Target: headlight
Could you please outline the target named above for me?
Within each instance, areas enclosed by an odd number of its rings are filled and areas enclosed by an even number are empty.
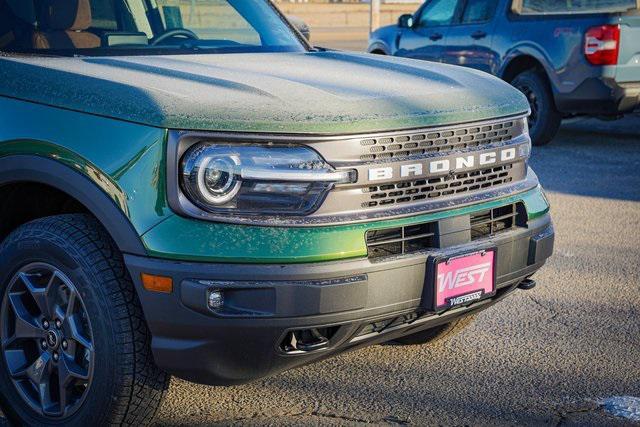
[[[319,154],[307,147],[291,145],[283,146],[248,144],[231,144],[203,143],[190,148],[182,158],[180,166],[180,187],[191,203],[210,213],[231,213],[241,215],[306,215],[317,209],[328,191],[337,183],[346,183],[355,181],[355,171],[336,171],[321,158]]]

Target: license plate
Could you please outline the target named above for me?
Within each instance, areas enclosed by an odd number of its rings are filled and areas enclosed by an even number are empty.
[[[438,260],[435,269],[435,310],[441,310],[461,305],[465,305],[491,296],[495,294],[495,250],[485,250],[477,252]]]

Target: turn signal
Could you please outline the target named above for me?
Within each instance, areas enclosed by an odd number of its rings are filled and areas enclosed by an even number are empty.
[[[172,278],[168,277],[151,275],[150,274],[142,273],[141,276],[143,286],[147,291],[165,293],[171,293],[173,289],[173,283]]]

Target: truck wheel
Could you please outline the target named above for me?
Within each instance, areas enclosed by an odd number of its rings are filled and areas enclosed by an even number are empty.
[[[452,322],[402,337],[395,339],[395,342],[404,345],[414,345],[433,344],[451,338],[460,332],[470,324],[472,323],[475,317],[473,314],[456,320]]]
[[[511,84],[526,96],[530,105],[531,113],[529,120],[530,135],[534,146],[540,146],[548,144],[555,136],[559,129],[562,119],[561,114],[557,111],[553,97],[546,78],[539,73],[534,71],[527,71],[518,75],[512,80]]]
[[[150,349],[150,336],[138,299],[119,252],[111,239],[96,220],[86,215],[62,215],[33,221],[17,229],[0,246],[0,394],[5,415],[17,425],[79,425],[148,424],[154,416],[167,389],[169,376],[155,366]]]

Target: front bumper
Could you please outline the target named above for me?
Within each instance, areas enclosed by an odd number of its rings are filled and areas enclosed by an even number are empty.
[[[126,255],[125,260],[135,284],[153,337],[152,346],[156,362],[161,368],[174,375],[194,382],[218,385],[243,383],[330,356],[346,350],[387,340],[449,322],[458,317],[486,308],[505,296],[542,266],[553,250],[554,231],[549,215],[545,214],[529,221],[527,228],[519,228],[485,239],[450,247],[440,252],[458,253],[484,248],[497,248],[497,296],[439,314],[420,309],[424,286],[427,258],[434,253],[425,252],[373,261],[365,258],[343,261],[300,264],[214,264],[179,262]],[[287,349],[283,344],[293,331],[322,330],[329,339],[321,345],[304,351]],[[144,291],[140,278],[142,273],[168,276],[173,279],[174,287],[171,295]],[[212,288],[224,290],[225,310],[213,314],[206,306],[207,291]]]

